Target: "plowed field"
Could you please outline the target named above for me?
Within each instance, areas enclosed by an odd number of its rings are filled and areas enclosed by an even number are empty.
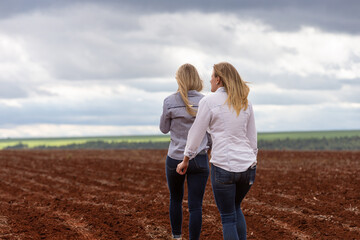
[[[2,150],[0,154],[0,239],[168,239],[171,233],[168,213],[169,197],[164,170],[166,154],[166,150],[39,150],[8,151]],[[243,203],[243,210],[247,221],[248,239],[360,239],[360,152],[301,152],[279,151],[259,151],[258,166],[255,183]],[[209,180],[204,201],[202,239],[222,239],[220,216],[214,201]],[[186,197],[184,203],[184,218],[183,231],[187,240],[188,216]]]

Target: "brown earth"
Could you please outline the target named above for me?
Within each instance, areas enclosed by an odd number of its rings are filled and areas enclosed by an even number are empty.
[[[22,150],[18,151],[2,150],[0,154],[0,239],[169,239],[170,229],[168,214],[169,197],[164,170],[166,150],[39,150]],[[360,239],[360,152],[318,152],[260,151],[258,158],[258,168],[255,183],[242,205],[247,222],[249,239]],[[209,180],[204,200],[202,239],[222,239],[220,216],[214,201]],[[184,203],[184,218],[183,231],[187,240],[188,216],[186,197]]]

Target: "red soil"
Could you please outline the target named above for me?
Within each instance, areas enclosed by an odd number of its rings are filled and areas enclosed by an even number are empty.
[[[14,151],[2,150],[0,154],[0,239],[169,239],[171,231],[168,215],[169,196],[164,170],[166,150],[65,150],[37,151],[32,150]],[[255,183],[242,205],[248,228],[248,239],[360,239],[360,152],[301,152],[279,151],[260,151],[258,158],[258,168]],[[209,180],[206,190],[204,201],[202,239],[222,239],[220,216],[214,201]],[[187,202],[185,197],[184,204],[184,220],[183,229],[185,240],[188,236],[188,219]]]

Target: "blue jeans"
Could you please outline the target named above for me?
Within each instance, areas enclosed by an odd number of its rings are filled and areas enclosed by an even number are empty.
[[[208,157],[206,153],[202,155],[198,155],[193,159],[189,161],[189,165],[185,175],[181,175],[176,172],[176,167],[182,161],[173,159],[167,156],[166,163],[166,174],[168,186],[170,193],[170,209],[169,209],[172,232],[174,237],[181,237],[182,217],[182,204],[184,193],[184,187],[185,177],[187,178],[188,190],[188,204],[190,216],[189,223],[189,239],[199,239],[201,230],[202,220],[202,205],[205,188],[209,174]]]
[[[256,171],[256,166],[253,167],[244,172],[230,172],[211,164],[211,182],[216,203],[220,213],[223,229],[223,236],[225,240],[240,240],[246,239],[246,225],[245,218],[240,207],[242,201],[254,182]]]

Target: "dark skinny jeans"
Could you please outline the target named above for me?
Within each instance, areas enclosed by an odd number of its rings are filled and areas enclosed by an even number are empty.
[[[166,174],[168,186],[170,193],[170,206],[169,210],[172,233],[174,237],[181,237],[182,221],[182,204],[184,193],[184,186],[185,178],[187,179],[188,189],[188,204],[190,216],[189,223],[189,240],[195,240],[199,239],[201,230],[202,220],[202,205],[205,189],[209,174],[208,158],[207,154],[199,154],[193,159],[189,161],[189,165],[185,175],[181,175],[176,172],[176,167],[182,161],[173,159],[168,156],[166,160]]]
[[[251,167],[244,172],[230,172],[211,164],[211,182],[216,203],[220,213],[223,227],[223,236],[224,240],[246,240],[246,223],[245,218],[241,209],[241,203],[253,184],[255,179],[256,171],[256,166]]]

